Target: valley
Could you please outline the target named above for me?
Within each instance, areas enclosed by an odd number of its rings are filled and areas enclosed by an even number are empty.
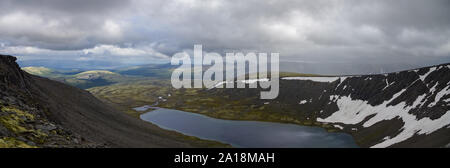
[[[53,80],[28,74],[20,69],[16,62],[16,58],[12,56],[0,55],[0,131],[0,147],[25,148],[40,147],[95,148],[126,147],[130,148],[147,147],[229,147],[229,145],[213,141],[205,140],[171,131],[164,130],[154,125],[130,116],[99,100],[87,91]]]
[[[149,162],[150,166],[167,167],[289,167],[302,165],[306,162],[332,165],[345,164],[352,160],[374,163],[374,158],[387,155],[367,148],[450,148],[450,0],[403,0],[397,1],[311,0],[262,1],[190,0],[0,0],[0,149],[8,157],[1,157],[8,162],[12,158],[26,158],[28,164],[55,159],[49,153],[80,163],[98,161],[102,163],[128,162],[125,157],[129,157],[134,161]],[[423,160],[443,160],[444,155],[409,152],[405,154],[394,153],[395,157],[386,157],[377,163],[384,164],[402,160],[400,156],[410,159],[418,156]],[[59,148],[143,148],[129,153],[113,149],[64,150]],[[28,158],[26,150],[1,148],[55,148],[59,149],[32,149]],[[317,148],[352,148],[342,150]],[[76,157],[69,157],[66,153],[73,153]],[[42,150],[45,154],[34,153]]]

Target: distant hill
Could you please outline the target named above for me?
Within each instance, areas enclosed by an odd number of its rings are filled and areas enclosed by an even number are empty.
[[[53,75],[53,73],[54,71],[48,68],[42,67],[25,67],[21,69],[29,73],[34,75],[45,76],[49,76]]]
[[[59,80],[64,82],[82,89],[85,89],[93,87],[102,86],[108,85],[121,82],[126,81],[132,80],[131,77],[122,76],[122,75],[109,71],[105,70],[89,70],[91,71],[86,71],[73,75],[68,75],[58,79]]]
[[[52,69],[44,67],[25,67],[21,69],[31,74],[43,77],[46,77],[54,80],[63,82],[76,87],[83,89],[99,86],[103,86],[112,84],[124,81],[129,81],[133,77],[128,77],[120,75],[120,74],[105,70],[97,70],[81,71],[74,70],[70,71],[66,70],[60,70]]]
[[[147,65],[135,66],[119,69],[113,71],[122,75],[129,75],[147,77],[152,77],[156,78],[169,79],[171,78],[171,74],[174,69],[178,67],[179,66],[174,66],[170,64],[149,64]]]
[[[45,67],[25,67],[21,69],[31,74],[49,78],[55,80],[63,82],[68,84],[82,89],[86,89],[94,87],[103,86],[124,82],[131,82],[141,80],[148,78],[159,79],[170,79],[172,71],[176,67],[169,64],[151,64],[149,65],[135,66],[124,68],[115,69],[109,70],[88,70],[84,71],[76,70],[69,70],[53,69]]]

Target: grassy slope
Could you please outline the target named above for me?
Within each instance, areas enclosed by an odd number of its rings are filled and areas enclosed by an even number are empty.
[[[132,110],[132,108],[141,106],[146,105],[151,105],[157,102],[159,97],[167,97],[168,94],[173,92],[174,89],[167,86],[171,86],[170,81],[164,80],[148,79],[150,80],[145,80],[133,82],[121,83],[107,86],[95,87],[86,89],[98,98],[106,102],[114,105],[114,106],[122,111],[135,117],[140,117],[138,116],[142,113]]]
[[[121,69],[115,70],[113,71],[122,75],[127,75],[145,77],[149,77],[161,79],[170,79],[174,66],[173,66],[166,64],[152,64],[148,65],[137,66]]]
[[[59,77],[63,75],[57,72],[51,69],[44,67],[25,67],[21,69],[31,74],[40,76],[45,77]]]

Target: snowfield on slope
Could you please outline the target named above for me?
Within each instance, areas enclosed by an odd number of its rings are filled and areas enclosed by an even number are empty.
[[[362,124],[363,127],[369,127],[379,122],[386,120],[390,120],[399,117],[404,123],[404,124],[399,134],[393,137],[386,136],[383,141],[371,147],[375,148],[388,147],[392,145],[406,140],[416,135],[429,134],[439,129],[450,125],[450,111],[448,111],[439,118],[433,120],[428,117],[422,118],[419,120],[415,115],[407,113],[412,109],[422,107],[427,98],[426,94],[419,95],[412,105],[407,106],[405,102],[401,102],[395,105],[387,105],[391,102],[403,94],[404,94],[408,87],[406,87],[392,96],[390,100],[385,101],[379,105],[375,106],[370,105],[367,101],[363,100],[353,99],[349,96],[330,95],[330,101],[336,102],[339,110],[335,112],[330,116],[325,118],[318,118],[316,121],[328,123],[339,123],[352,125],[360,123],[370,115],[375,115],[363,123]],[[436,93],[436,95],[428,106],[433,106],[445,96],[450,94],[450,87],[447,86]],[[430,68],[429,72],[419,77],[420,80],[416,80],[415,82],[421,81],[423,82],[428,75],[438,69],[434,68]],[[436,84],[429,90],[433,95],[436,91]]]
[[[280,79],[285,80],[308,80],[316,82],[333,82],[339,79],[341,79],[342,82],[344,80],[348,77],[284,77]]]

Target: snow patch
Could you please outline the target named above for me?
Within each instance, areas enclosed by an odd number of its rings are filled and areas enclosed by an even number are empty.
[[[224,85],[227,83],[234,83],[231,81],[221,81],[223,82],[219,82],[212,87],[212,88],[210,89],[215,88],[219,86]]]
[[[431,88],[429,92],[433,94],[434,94],[434,93],[436,90],[436,88],[438,84],[438,82],[436,82],[434,86]]]
[[[428,75],[436,70],[436,67],[433,67],[429,68],[429,71],[423,75],[421,75],[419,76],[422,81],[426,80],[425,79]]]
[[[425,96],[426,98],[426,94],[427,93],[423,94],[417,97],[417,98],[413,104],[412,107],[417,108],[421,107],[425,101],[424,100]]]
[[[429,134],[441,128],[450,124],[450,111],[448,111],[438,119],[432,120],[428,117],[417,120],[416,116],[408,113],[412,109],[423,102],[424,95],[419,96],[413,104],[412,106],[406,106],[406,102],[402,102],[396,105],[386,105],[388,104],[406,91],[406,89],[404,89],[394,95],[391,99],[386,101],[379,105],[375,106],[370,105],[367,101],[359,100],[352,100],[351,97],[345,96],[339,97],[337,103],[339,110],[334,113],[330,116],[324,119],[318,117],[317,121],[321,122],[351,124],[357,124],[363,121],[367,117],[371,115],[376,115],[363,123],[363,127],[369,127],[379,122],[386,120],[390,120],[398,117],[405,123],[401,131],[397,136],[386,139],[382,142],[371,147],[379,148],[377,147],[387,147],[410,138],[416,134]]]
[[[446,98],[448,99],[443,100],[444,102],[449,103],[450,102],[450,98]]]
[[[395,81],[394,81],[391,83],[388,82],[388,78],[385,79],[386,85],[382,90],[384,90],[395,83]]]
[[[267,82],[270,80],[267,78],[264,78],[260,79],[251,79],[238,81],[246,84],[252,84],[256,82]],[[209,89],[220,87],[218,86],[224,85],[228,83],[235,83],[232,81],[222,81],[217,83],[211,88]]]
[[[248,84],[252,84],[256,82],[267,82],[270,80],[267,78],[264,78],[260,79],[255,79],[241,80],[241,82]]]
[[[448,94],[449,94],[449,90],[448,92],[449,86],[446,86],[446,87],[436,94],[434,101],[428,105],[428,107],[432,107],[436,105],[436,103],[438,103],[442,97],[443,97]],[[433,92],[434,94],[434,91]]]
[[[338,99],[340,97],[337,95],[330,95],[330,101],[334,101]]]
[[[298,103],[301,104],[305,104],[309,101],[305,100],[302,100]]]
[[[341,78],[339,77],[284,77],[281,79],[286,80],[308,80],[316,82],[333,82]],[[344,78],[343,76],[342,78]]]
[[[335,90],[349,77],[339,77],[340,79],[340,83],[336,86]],[[346,84],[344,87],[345,90],[346,86]]]

